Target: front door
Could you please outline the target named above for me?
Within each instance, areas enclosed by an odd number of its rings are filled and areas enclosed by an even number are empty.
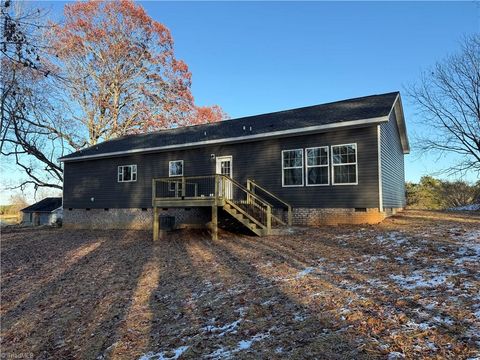
[[[219,174],[224,175],[230,178],[233,178],[233,160],[232,156],[221,156],[216,158],[216,173]],[[229,199],[231,199],[233,195],[232,192],[232,183],[227,180],[225,183],[225,197]]]

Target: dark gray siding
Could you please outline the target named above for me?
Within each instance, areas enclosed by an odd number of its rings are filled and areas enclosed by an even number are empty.
[[[147,154],[137,154],[131,156],[65,163],[64,208],[151,208],[151,178],[168,177],[168,161],[184,159],[184,175],[188,176],[213,174],[215,170],[215,162],[210,155],[222,156],[233,155],[233,177],[244,185],[249,178],[254,180],[296,207],[331,208],[378,208],[379,203],[377,127],[366,127],[325,133],[218,146],[212,146],[193,149]],[[357,142],[358,152],[358,185],[344,185],[317,187],[282,187],[281,150],[350,143]],[[138,181],[129,183],[117,183],[117,165],[136,164],[138,169]]]
[[[400,140],[395,111],[392,111],[389,121],[380,125],[381,153],[382,195],[384,208],[396,208],[405,206],[405,184],[404,161],[404,156]]]

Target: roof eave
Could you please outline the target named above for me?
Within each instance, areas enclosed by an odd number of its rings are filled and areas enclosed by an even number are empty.
[[[342,129],[374,125],[388,121],[389,116],[383,116],[379,117],[349,121],[338,122],[330,124],[311,126],[302,128],[275,131],[266,133],[229,138],[225,138],[173,145],[136,149],[97,154],[72,157],[62,157],[57,160],[64,162],[103,158],[115,157],[140,153],[154,152],[158,152],[177,149],[182,149],[199,147],[218,144],[245,142],[247,141],[279,137],[285,137],[295,135],[303,135],[311,133],[333,131],[338,129]]]

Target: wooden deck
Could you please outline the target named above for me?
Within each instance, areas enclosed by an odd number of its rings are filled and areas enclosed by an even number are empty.
[[[221,208],[258,236],[269,235],[272,229],[272,223],[287,225],[291,225],[291,206],[271,193],[249,180],[246,188],[231,178],[224,175],[217,174],[216,175],[185,177],[173,177],[157,179],[152,179],[152,206],[154,210],[153,233],[154,241],[158,240],[160,232],[159,209],[166,208],[211,207],[212,211],[212,219],[211,223],[212,239],[218,239],[218,208]],[[282,204],[282,208],[289,210],[287,223],[273,212],[274,207],[256,192],[257,189]]]

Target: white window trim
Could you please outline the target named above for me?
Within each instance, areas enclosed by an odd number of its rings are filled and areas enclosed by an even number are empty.
[[[357,143],[349,143],[345,144],[331,145],[331,152],[332,174],[332,185],[340,186],[345,185],[358,185],[358,150]],[[335,164],[333,158],[333,152],[334,154],[333,148],[336,147],[347,146],[351,146],[352,144],[355,148],[355,162],[353,163],[349,163]],[[356,182],[352,183],[335,183],[335,166],[344,166],[346,165],[355,165],[356,175]]]
[[[330,184],[330,157],[329,146],[316,146],[318,147],[313,147],[305,148],[305,180],[306,186],[329,186]],[[327,169],[327,176],[328,180],[326,184],[309,184],[308,181],[308,169],[311,168],[316,168],[319,167],[326,167]],[[310,149],[326,149],[327,153],[327,164],[325,165],[308,165],[308,150],[312,150]]]
[[[136,182],[138,177],[137,172],[137,165],[135,164],[131,164],[133,165],[122,165],[118,166],[117,175],[117,182]],[[124,168],[127,167],[131,167],[132,180],[124,180]],[[120,180],[120,173],[122,176],[122,180]],[[135,178],[133,181],[133,176],[135,173]]]
[[[301,149],[290,149],[282,150],[281,162],[282,170],[282,187],[303,187],[304,185],[305,170],[304,161],[303,156],[304,158],[304,153],[303,148],[299,148]],[[302,184],[296,185],[285,185],[284,178],[284,170],[289,169],[297,169],[301,167],[284,167],[284,153],[289,151],[301,151],[302,155],[302,166],[301,164],[302,174],[301,178],[302,180]]]
[[[169,161],[168,169],[169,175],[169,177],[180,177],[184,176],[184,160],[171,160],[173,161]],[[183,173],[179,174],[172,175],[170,171],[171,167],[170,164],[174,162],[181,162],[182,164],[182,172]]]

